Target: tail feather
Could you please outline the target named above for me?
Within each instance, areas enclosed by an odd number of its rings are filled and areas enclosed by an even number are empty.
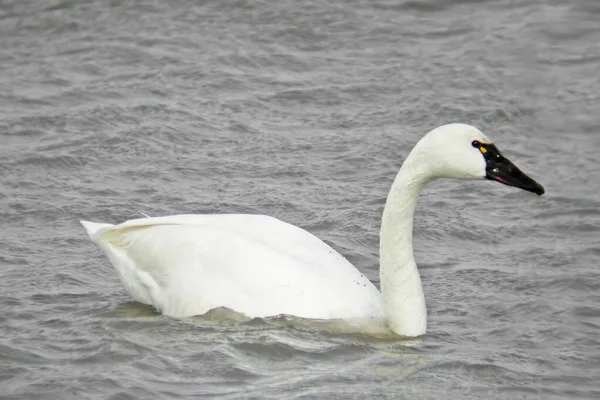
[[[92,240],[95,240],[102,229],[114,226],[113,224],[98,223],[87,221],[81,220],[80,222]]]

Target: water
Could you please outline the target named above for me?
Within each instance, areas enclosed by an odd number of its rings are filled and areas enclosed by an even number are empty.
[[[0,1],[0,294],[0,397],[17,399],[256,398],[565,399],[600,398],[600,371],[599,172],[596,152],[600,149],[600,7],[596,1],[418,1],[246,2],[72,1],[46,2]],[[218,311],[205,317],[174,321],[130,300],[109,263],[84,234],[78,219],[117,222],[141,215],[213,212],[267,213],[305,228],[334,246],[378,285],[378,232],[385,196],[395,174],[411,147],[430,128],[453,121],[475,124],[494,139],[500,149],[548,190],[543,198],[494,183],[440,181],[427,187],[419,203],[415,225],[415,249],[429,309],[429,333],[415,342],[339,331],[329,326],[286,318],[250,321]]]

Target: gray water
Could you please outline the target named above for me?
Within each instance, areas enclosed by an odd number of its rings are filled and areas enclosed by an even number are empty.
[[[552,0],[310,1],[9,1],[0,1],[0,397],[8,399],[173,399],[207,397],[237,398],[428,399],[573,399],[600,398],[600,170],[600,3],[594,0],[572,2]],[[384,200],[396,172],[415,142],[430,129],[448,122],[472,123],[484,131],[508,157],[547,188],[543,197],[491,182],[438,181],[427,186],[419,202],[415,224],[415,250],[429,310],[429,333],[415,341],[338,331],[331,327],[287,317],[249,320],[220,312],[183,320],[170,319],[130,300],[105,256],[87,239],[78,219],[115,223],[148,214],[248,212],[270,214],[304,228],[334,246],[378,286],[378,233]]]

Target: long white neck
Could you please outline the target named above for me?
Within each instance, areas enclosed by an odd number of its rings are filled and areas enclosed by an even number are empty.
[[[380,281],[384,304],[384,311],[390,328],[396,333],[403,336],[418,336],[426,333],[427,321],[427,311],[419,273],[413,255],[413,218],[417,199],[422,188],[433,177],[420,167],[423,163],[418,162],[420,157],[414,150],[408,157],[397,175],[389,193],[383,213],[380,237]]]

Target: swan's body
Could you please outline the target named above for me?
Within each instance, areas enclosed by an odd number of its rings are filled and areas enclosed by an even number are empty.
[[[152,305],[162,313],[176,317],[183,317],[203,314],[214,308],[226,307],[251,317],[264,317],[282,314],[319,319],[381,317],[381,295],[373,284],[343,257],[328,245],[305,230],[268,216],[258,215],[230,214],[226,215],[181,215],[131,220],[117,226],[83,222],[91,236],[106,253],[117,270],[123,283],[136,301]]]
[[[417,336],[425,333],[427,316],[423,292],[412,250],[412,229],[414,208],[421,189],[429,181],[442,177],[465,179],[492,179],[541,194],[544,189],[501,156],[480,131],[468,125],[453,124],[434,129],[419,142],[405,161],[389,193],[383,215],[380,242],[380,272],[382,293],[342,256],[325,243],[307,231],[271,217],[259,215],[182,215],[131,220],[119,225],[99,224],[81,221],[89,235],[106,254],[118,272],[125,287],[135,300],[151,305],[164,314],[176,317],[199,315],[218,307],[226,307],[251,317],[263,317],[284,314],[321,319],[385,318],[392,331],[405,336]]]

